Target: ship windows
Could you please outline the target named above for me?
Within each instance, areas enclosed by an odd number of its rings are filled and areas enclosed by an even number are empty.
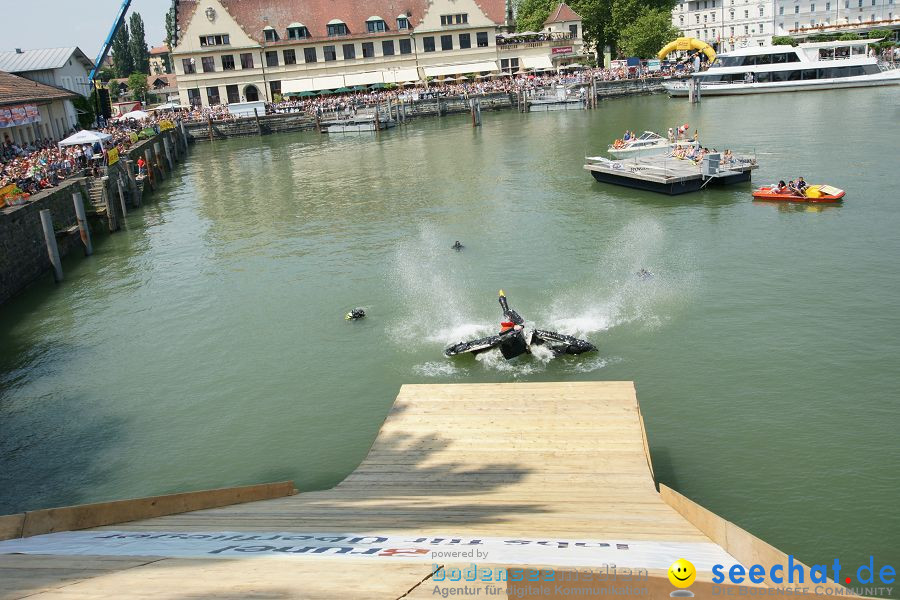
[[[816,79],[816,69],[804,69],[801,73],[802,80],[812,80]]]

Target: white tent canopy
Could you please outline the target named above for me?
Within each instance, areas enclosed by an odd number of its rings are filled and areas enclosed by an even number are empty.
[[[552,63],[550,57],[545,55],[540,56],[524,57],[523,60],[525,68],[542,69],[552,69]]]
[[[92,144],[95,142],[99,142],[103,143],[113,137],[109,134],[91,130],[82,130],[59,142],[59,147],[87,144]]]
[[[118,117],[118,120],[129,120],[127,119],[141,120],[149,118],[150,116],[147,112],[140,110],[135,110],[124,114]]]

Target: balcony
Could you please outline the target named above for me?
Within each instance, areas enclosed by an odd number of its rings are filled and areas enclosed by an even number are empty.
[[[581,43],[581,38],[560,35],[557,38],[555,34],[552,39],[537,40],[533,41],[515,40],[514,34],[510,34],[511,39],[507,41],[502,38],[497,39],[496,44],[500,52],[512,51],[530,48],[535,48],[567,46],[573,46]]]

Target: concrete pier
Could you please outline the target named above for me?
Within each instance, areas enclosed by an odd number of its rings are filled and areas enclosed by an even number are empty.
[[[59,522],[46,510],[35,533],[94,527],[84,534],[98,540],[96,546],[35,556],[0,555],[0,594],[7,598],[98,598],[120,589],[140,597],[156,597],[177,589],[180,595],[205,598],[247,596],[364,599],[434,598],[434,586],[468,587],[470,595],[488,596],[498,582],[449,581],[446,574],[472,565],[504,573],[501,598],[563,598],[574,594],[528,595],[509,579],[510,569],[553,569],[559,581],[593,567],[604,553],[618,556],[618,565],[642,570],[645,579],[628,584],[645,588],[647,598],[668,598],[673,588],[666,576],[667,565],[682,557],[697,561],[697,596],[708,597],[712,583],[710,567],[701,562],[704,552],[731,564],[787,564],[788,556],[663,485],[656,484],[641,412],[632,382],[404,385],[363,463],[333,489],[159,517],[159,500],[135,500],[107,515],[107,507],[61,509]],[[153,557],[134,556],[153,540],[174,536],[173,547],[216,536],[216,532],[238,532],[212,552],[177,557],[158,549]],[[29,513],[0,518],[0,528],[24,536]],[[103,545],[121,531],[135,544],[131,555],[122,555],[117,544]],[[383,546],[373,552],[351,547],[364,539]],[[490,550],[486,555],[454,557],[453,551]],[[22,547],[14,540],[0,544],[0,553]],[[718,593],[737,596],[738,590],[724,584]],[[436,546],[449,552],[436,558],[430,549]],[[40,579],[15,574],[40,571]],[[607,577],[600,585],[624,585]],[[524,551],[533,559],[513,558]]]

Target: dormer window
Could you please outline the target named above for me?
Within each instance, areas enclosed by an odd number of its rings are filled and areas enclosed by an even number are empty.
[[[304,39],[310,37],[309,31],[307,27],[301,23],[294,22],[290,24],[287,29],[288,39],[296,40],[299,39]]]
[[[406,14],[402,14],[397,17],[397,29],[404,30],[410,28],[408,16]]]
[[[327,35],[331,37],[348,35],[349,31],[346,25],[342,20],[334,19],[329,21],[327,25]]]
[[[279,38],[277,32],[274,28],[270,26],[266,26],[263,30],[265,39],[267,42],[271,42],[278,41]]]
[[[370,33],[384,32],[388,30],[387,29],[384,19],[378,16],[371,16],[366,20],[367,31]]]

